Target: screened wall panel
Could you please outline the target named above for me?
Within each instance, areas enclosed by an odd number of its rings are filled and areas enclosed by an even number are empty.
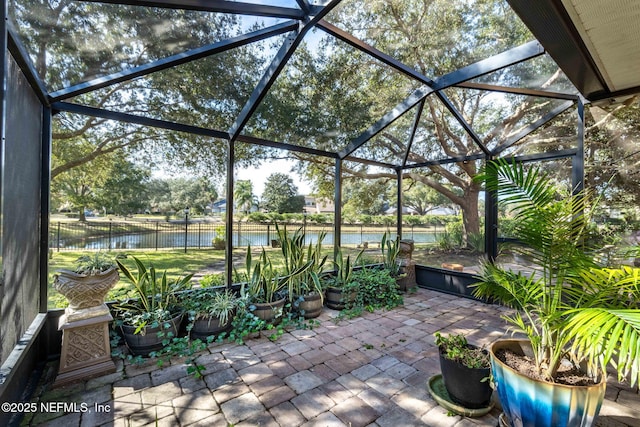
[[[252,28],[272,25],[285,20],[277,18],[257,17],[186,10],[179,10],[75,1],[71,2],[45,2],[33,0],[18,0],[10,2],[10,15],[38,71],[50,90],[58,90],[68,86],[123,70],[248,32]]]
[[[42,107],[14,60],[9,56],[9,61],[7,84],[6,136],[2,174],[3,199],[2,208],[2,257],[4,280],[0,288],[1,356],[3,362],[39,312],[40,282],[39,266],[40,254],[39,250],[41,193],[41,153]]]

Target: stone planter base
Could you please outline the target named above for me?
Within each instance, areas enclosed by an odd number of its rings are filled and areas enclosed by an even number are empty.
[[[68,322],[66,316],[61,317],[59,329],[63,332],[61,360],[58,374],[53,386],[58,387],[78,381],[115,372],[116,368],[111,356],[108,323],[113,320],[111,314],[78,321]]]

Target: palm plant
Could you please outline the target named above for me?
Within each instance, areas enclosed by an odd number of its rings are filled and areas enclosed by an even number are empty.
[[[615,367],[620,378],[629,376],[632,384],[640,379],[640,311],[637,306],[630,308],[630,301],[638,302],[640,277],[640,270],[635,268],[603,269],[596,265],[592,248],[587,247],[590,218],[593,211],[589,195],[585,193],[571,195],[553,184],[549,177],[538,168],[526,170],[522,165],[501,160],[489,163],[476,180],[485,182],[487,190],[497,192],[498,204],[508,207],[514,216],[515,229],[514,234],[519,242],[516,250],[529,256],[536,267],[534,272],[528,275],[513,272],[491,263],[485,263],[474,292],[476,296],[497,300],[515,309],[514,314],[503,317],[517,331],[525,333],[532,345],[534,361],[543,378],[553,381],[562,360],[569,357],[576,362],[586,362],[587,372],[595,378],[610,363]]]

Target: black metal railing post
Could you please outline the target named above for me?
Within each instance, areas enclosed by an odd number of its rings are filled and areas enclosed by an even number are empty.
[[[155,248],[156,252],[158,250],[158,246],[159,230],[159,222],[156,222],[155,242]]]
[[[111,250],[112,248],[112,223],[110,220],[109,225],[108,242],[108,250]]]
[[[57,252],[60,252],[60,244],[61,246],[60,237],[60,231],[61,225],[59,221],[57,224]]]

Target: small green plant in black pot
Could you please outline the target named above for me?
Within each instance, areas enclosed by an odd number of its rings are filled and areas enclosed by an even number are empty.
[[[454,335],[444,336],[437,332],[435,342],[439,349],[441,370],[445,387],[452,400],[466,408],[472,409],[485,408],[490,404],[492,391],[489,380],[490,374],[490,361],[488,351],[469,344],[463,335]]]

